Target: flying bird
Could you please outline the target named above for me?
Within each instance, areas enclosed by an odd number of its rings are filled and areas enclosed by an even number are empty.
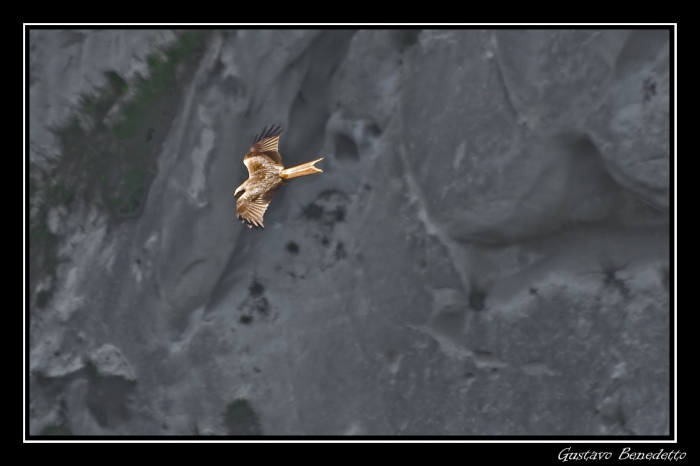
[[[278,149],[278,142],[282,131],[279,125],[276,129],[274,125],[268,130],[266,125],[261,134],[255,136],[253,145],[244,157],[243,162],[248,170],[249,176],[235,191],[234,195],[237,199],[236,206],[236,216],[250,228],[254,226],[264,227],[263,218],[265,212],[278,189],[290,179],[322,172],[322,170],[314,166],[321,158],[288,168],[284,168]]]

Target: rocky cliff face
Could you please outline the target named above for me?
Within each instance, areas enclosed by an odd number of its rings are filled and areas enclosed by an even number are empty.
[[[35,434],[470,434],[664,434],[669,432],[669,35],[667,31],[350,31],[35,31],[30,32],[30,379],[30,431]],[[247,176],[242,159],[256,132],[273,123],[284,126],[280,149],[286,166],[323,156],[323,174],[292,181],[279,191],[266,214],[264,230],[249,230],[236,221],[234,190]]]

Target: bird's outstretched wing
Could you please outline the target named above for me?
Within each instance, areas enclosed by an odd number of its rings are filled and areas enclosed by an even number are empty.
[[[264,227],[263,222],[263,216],[276,192],[279,187],[279,183],[277,186],[257,196],[242,195],[237,201],[236,206],[237,217],[242,218],[243,222],[250,228],[253,226]]]
[[[282,159],[279,153],[278,148],[279,139],[282,132],[279,125],[275,128],[274,124],[269,130],[265,127],[260,135],[256,135],[253,145],[244,158],[244,164],[246,159],[258,156],[264,156],[270,159],[276,165],[282,166]]]

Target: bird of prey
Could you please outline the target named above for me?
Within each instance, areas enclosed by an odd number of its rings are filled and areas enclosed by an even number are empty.
[[[249,177],[235,191],[234,195],[237,199],[236,206],[237,217],[250,228],[254,226],[264,227],[263,222],[263,216],[277,190],[289,179],[321,172],[323,171],[313,165],[324,158],[321,158],[285,169],[278,151],[278,143],[282,130],[273,126],[268,130],[266,125],[260,136],[256,135],[253,145],[244,157],[243,162],[249,171]]]

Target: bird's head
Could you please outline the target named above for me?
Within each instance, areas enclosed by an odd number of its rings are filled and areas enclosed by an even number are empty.
[[[234,195],[237,198],[245,192],[245,184],[242,184],[235,190]]]

